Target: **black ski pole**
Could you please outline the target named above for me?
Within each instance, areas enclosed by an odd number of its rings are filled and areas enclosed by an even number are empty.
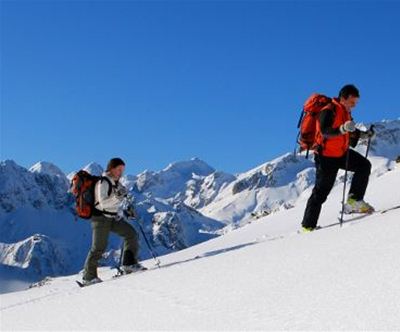
[[[344,180],[343,194],[342,201],[342,207],[340,221],[340,228],[341,226],[342,228],[345,203],[346,187],[347,183],[348,165],[349,161],[350,147],[349,147],[346,153],[345,171]]]
[[[132,218],[136,220],[142,234],[144,238],[150,252],[158,267],[159,269],[160,267],[160,262],[156,255],[154,253],[142,227],[139,221],[140,221],[138,217],[134,218]],[[130,206],[133,206],[134,198],[132,195],[127,195],[126,200],[126,204]]]
[[[158,267],[159,269],[160,267],[160,262],[156,255],[155,255],[147,238],[142,227],[139,222],[140,221],[136,219],[137,223],[144,238],[150,252]]]
[[[369,157],[368,156],[369,151],[371,143],[371,141],[372,137],[369,137],[368,140],[366,152],[366,154],[365,158]],[[369,131],[373,131],[374,125],[371,125]]]

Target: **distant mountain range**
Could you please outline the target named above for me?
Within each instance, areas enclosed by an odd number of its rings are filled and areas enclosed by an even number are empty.
[[[137,175],[125,175],[121,181],[133,195],[141,218],[140,222],[157,253],[161,255],[186,248],[237,228],[256,218],[270,214],[279,210],[292,208],[305,190],[314,184],[315,172],[312,159],[288,153],[242,174],[233,175],[215,169],[202,160],[195,158],[170,164],[163,170],[156,172],[147,170]],[[75,218],[73,211],[73,197],[68,193],[70,180],[74,174],[65,175],[56,165],[48,162],[39,162],[28,169],[20,166],[10,159],[0,162],[0,281],[34,282],[44,277],[76,273],[81,269],[91,242],[90,222]],[[400,153],[400,120],[375,122],[376,138],[372,141],[370,155],[379,156],[374,163],[374,172],[378,175],[390,170]],[[117,262],[121,241],[117,236],[112,236],[102,264],[111,265]],[[99,175],[104,171],[101,166],[94,162],[83,168],[92,174]],[[141,259],[148,258],[149,254],[142,239]],[[361,141],[357,149],[365,154],[366,141]],[[337,182],[343,181],[339,176]]]

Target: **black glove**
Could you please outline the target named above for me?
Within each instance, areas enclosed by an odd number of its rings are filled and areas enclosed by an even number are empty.
[[[121,185],[120,187],[119,185],[117,189],[116,187],[115,194],[118,198],[122,198],[126,197],[128,193],[126,188],[125,187]]]
[[[375,130],[374,132],[373,128],[368,129],[370,130],[364,131],[360,131],[360,138],[364,139],[368,139],[371,138],[371,139],[375,137]]]

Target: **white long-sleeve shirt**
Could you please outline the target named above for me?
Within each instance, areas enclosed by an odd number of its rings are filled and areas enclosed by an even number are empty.
[[[107,173],[103,173],[102,177],[106,177],[112,185],[111,195],[108,195],[109,189],[109,182],[106,180],[101,180],[96,183],[95,188],[95,199],[96,209],[103,211],[107,211],[113,213],[118,213],[120,206],[123,201],[123,197],[117,196],[115,191],[124,186],[119,182],[115,182]],[[102,213],[107,217],[115,217],[115,215],[108,214],[106,213]]]

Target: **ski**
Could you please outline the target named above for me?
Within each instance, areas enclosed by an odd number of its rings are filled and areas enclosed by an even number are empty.
[[[380,214],[383,214],[393,210],[400,209],[400,205],[397,205],[392,207],[380,210],[377,210],[370,213],[357,213],[345,214],[345,216],[350,216],[343,220],[343,224],[350,223],[360,220],[361,220],[367,217]],[[299,234],[302,235],[312,233],[316,231],[322,230],[333,227],[342,225],[341,224],[341,216],[337,217],[338,221],[331,224],[320,226],[318,225],[316,228],[309,232],[306,232],[302,229],[297,230],[295,233],[293,233],[282,235],[275,236],[267,239],[267,241],[279,240],[282,239],[286,238],[291,235],[295,234]],[[339,211],[340,215],[341,211]]]
[[[111,279],[107,279],[102,281],[103,282],[111,281],[111,280],[125,276],[137,274],[139,274],[153,269],[150,269],[144,268],[134,272],[129,273],[125,273],[118,267],[114,267],[118,270],[117,273],[112,276]],[[100,282],[86,285],[80,281],[76,280],[77,285],[82,288],[85,287],[97,284],[102,282]]]
[[[366,217],[370,216],[377,213],[377,212],[373,211],[375,212],[363,213],[357,213],[345,214],[346,216],[350,216],[345,219],[343,219],[343,223],[346,223],[354,221],[365,218]],[[339,222],[341,221],[341,217],[338,217]]]
[[[79,280],[75,280],[78,286],[82,288],[85,287],[97,284],[104,282],[110,281],[115,279],[118,278],[130,275],[139,274],[144,273],[142,272],[151,271],[155,269],[153,268],[148,268],[143,266],[139,269],[135,271],[133,271],[129,273],[124,272],[119,266],[116,266],[111,269],[116,269],[117,271],[114,275],[109,278],[106,279],[101,281],[102,282],[97,282],[93,284],[90,284],[86,285],[80,281]]]
[[[102,280],[92,283],[84,284],[84,283],[78,280],[76,280],[76,282],[80,288],[91,286],[97,284],[99,284],[105,281]]]
[[[359,220],[364,218],[370,216],[378,214],[383,214],[396,209],[400,209],[400,205],[399,205],[380,210],[373,211],[369,213],[356,213],[344,214],[351,217],[343,220],[343,224]],[[338,225],[340,225],[341,218],[339,217],[338,216],[339,223],[335,223],[330,225],[320,227],[322,228],[326,228]]]
[[[347,215],[351,215],[351,216],[355,215],[355,218],[359,217],[363,215],[369,215],[380,214],[378,213],[383,214],[396,209],[400,209],[400,205],[397,205],[392,207],[378,210],[373,211],[369,213],[360,213],[354,212],[356,213],[344,214]]]
[[[77,280],[76,281],[76,282],[80,288],[83,288],[89,286],[91,285],[85,285],[81,282]]]
[[[341,222],[341,216],[337,217],[338,220],[339,221],[334,223],[322,226],[318,226],[313,230],[311,231],[313,232],[337,226],[339,226],[342,224],[349,223],[365,218],[374,214],[376,214],[376,212],[371,212],[373,213],[366,213],[360,214],[362,213],[357,214],[353,213],[354,214],[350,214],[352,216],[349,218],[347,218],[342,221],[344,222]],[[299,234],[303,234],[305,233],[301,230],[299,230],[298,232]],[[350,215],[349,214],[345,214],[348,215]]]
[[[380,211],[381,214],[388,213],[386,212],[391,211],[396,209],[400,209],[400,205],[398,205],[393,207],[385,209],[384,209]]]
[[[117,268],[117,273],[112,277],[113,279],[128,275],[136,274],[145,272],[149,270],[148,268],[142,267],[142,268],[135,271],[133,271],[129,273],[124,272],[120,267],[115,267],[116,270]]]

